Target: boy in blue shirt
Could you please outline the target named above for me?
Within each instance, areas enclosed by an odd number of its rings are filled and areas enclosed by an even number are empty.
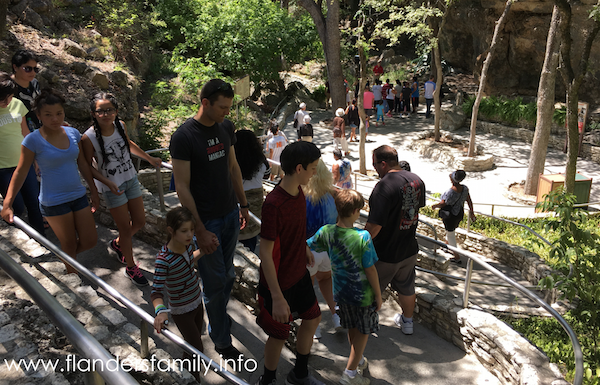
[[[369,363],[363,355],[369,335],[379,330],[379,319],[377,311],[381,308],[382,300],[378,275],[374,264],[378,260],[370,234],[366,231],[352,227],[360,215],[360,211],[364,205],[364,198],[356,190],[340,190],[336,195],[335,200],[338,216],[337,223],[325,225],[312,237],[307,242],[308,246],[315,251],[327,251],[331,259],[333,278],[334,299],[339,305],[339,313],[342,327],[348,330],[348,337],[351,344],[351,350],[346,368],[341,376],[340,383],[346,385],[354,384],[363,385],[370,385],[370,380],[361,375]]]

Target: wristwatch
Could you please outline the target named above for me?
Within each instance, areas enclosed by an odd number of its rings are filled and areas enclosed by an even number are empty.
[[[241,210],[242,209],[246,209],[250,207],[249,203],[245,204],[247,205],[240,205]]]

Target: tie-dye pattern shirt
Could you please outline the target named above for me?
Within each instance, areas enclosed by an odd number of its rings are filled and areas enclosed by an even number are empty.
[[[336,302],[355,306],[364,307],[372,305],[375,299],[374,291],[369,282],[365,273],[365,269],[371,267],[378,259],[370,234],[366,231],[355,228],[345,228],[332,224],[321,227],[317,233],[307,241],[308,246],[313,250],[320,252],[327,251],[331,260],[334,298]]]

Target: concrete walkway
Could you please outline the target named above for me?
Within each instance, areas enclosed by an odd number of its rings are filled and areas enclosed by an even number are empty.
[[[472,199],[475,204],[475,211],[490,214],[494,204],[494,215],[516,217],[534,216],[534,206],[524,206],[506,197],[509,184],[526,180],[531,145],[514,139],[491,134],[477,133],[476,143],[484,147],[485,153],[494,155],[496,167],[492,170],[479,172],[468,172],[464,183],[469,187]],[[421,177],[425,183],[428,193],[442,193],[451,187],[448,175],[454,170],[444,164],[427,159],[414,152],[407,149],[410,143],[426,130],[433,130],[433,118],[425,119],[423,108],[419,113],[408,118],[385,118],[385,126],[376,127],[371,123],[365,147],[367,170],[373,171],[372,162],[372,150],[386,143],[397,149],[400,160],[405,160],[410,163],[412,171]],[[330,126],[324,123],[326,119],[331,120],[334,115],[331,111],[317,110],[309,111],[315,131],[314,142],[323,152],[323,160],[328,164],[333,163],[333,138]],[[595,202],[600,201],[600,189],[598,182],[600,175],[600,165],[589,160],[578,159],[577,170],[583,174],[593,179],[590,201]],[[546,174],[564,173],[567,159],[565,154],[550,148],[547,153],[545,169]],[[351,153],[348,158],[352,163],[353,170],[359,171],[359,143],[348,143]],[[297,136],[290,116],[287,122],[284,132],[290,140],[295,140]],[[468,128],[462,128],[452,134],[458,138],[468,140],[469,134]],[[358,187],[359,191],[370,190],[376,182],[362,181]],[[505,205],[514,207],[502,207],[497,205]]]

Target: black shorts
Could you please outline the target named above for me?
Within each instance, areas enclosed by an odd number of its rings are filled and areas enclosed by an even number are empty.
[[[268,288],[259,284],[258,292],[259,294],[259,305],[260,311],[257,320],[257,324],[264,330],[266,334],[276,339],[285,340],[289,335],[291,328],[291,322],[297,318],[310,320],[319,317],[321,313],[312,283],[310,275],[307,270],[303,278],[291,287],[283,291],[284,297],[288,303],[291,313],[289,323],[281,323],[274,320],[271,315],[273,302],[271,294]]]

